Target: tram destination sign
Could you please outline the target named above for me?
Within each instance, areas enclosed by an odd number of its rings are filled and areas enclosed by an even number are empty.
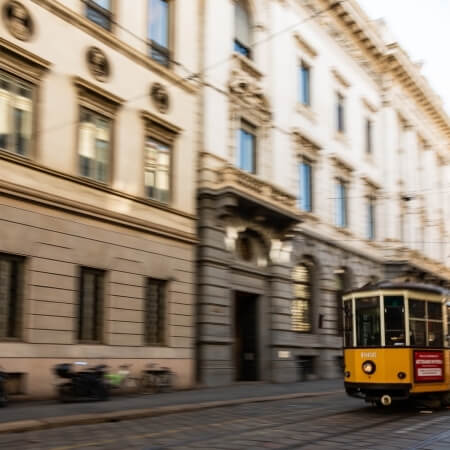
[[[442,351],[414,351],[414,357],[415,379],[416,382],[427,382],[444,381],[444,356]]]

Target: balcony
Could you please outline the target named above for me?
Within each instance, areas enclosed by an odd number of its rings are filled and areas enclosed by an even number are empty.
[[[207,192],[222,199],[218,202],[219,214],[222,216],[239,214],[260,222],[265,222],[277,228],[284,228],[292,226],[300,221],[299,211],[296,206],[296,197],[251,174],[245,172],[233,166],[226,160],[212,154],[203,152],[200,156],[199,172],[198,176],[200,192]]]

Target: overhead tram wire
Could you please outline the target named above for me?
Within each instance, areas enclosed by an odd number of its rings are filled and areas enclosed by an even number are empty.
[[[180,62],[170,58],[171,63],[184,69],[189,75],[182,77],[178,80],[173,82],[171,85],[172,88],[190,81],[195,81],[201,85],[205,84],[199,78],[208,71],[228,62],[233,58],[233,54],[206,67],[199,72],[193,72]],[[261,43],[269,41],[284,33],[289,31],[313,19],[347,1],[348,0],[340,0],[327,7],[288,27],[272,34],[261,40],[251,44],[251,48],[255,47]],[[76,120],[55,125],[45,129],[36,130],[36,131],[32,133],[32,137],[36,137],[48,132],[52,132],[66,127],[75,125],[80,122]],[[137,35],[132,31],[125,27],[112,18],[110,22],[140,41],[148,45],[148,40]],[[148,91],[144,93],[125,100],[122,104],[128,104],[146,97],[148,96]],[[86,0],[80,0],[81,4],[86,4]]]
[[[182,63],[169,57],[169,62],[182,68],[190,74],[174,82],[171,86],[176,86],[189,81],[194,81],[203,86],[210,88],[223,95],[230,97],[231,93],[206,81],[201,80],[199,77],[208,71],[226,63],[233,58],[233,54],[206,67],[201,72],[194,72],[189,69]],[[348,0],[340,0],[323,9],[316,12],[304,19],[251,44],[250,47],[253,48],[261,44],[269,41],[313,19],[347,1]],[[80,123],[76,120],[53,126],[46,129],[36,131],[32,136],[35,137],[46,132],[56,131],[63,128]],[[143,38],[113,19],[111,19],[111,23],[124,31],[134,38],[148,45],[149,41]],[[403,194],[413,196],[425,192],[435,193],[437,192],[448,193],[447,188],[442,189],[436,189],[429,188],[425,189],[416,189],[403,192]],[[128,104],[148,96],[148,92],[125,100],[123,104]],[[292,132],[274,124],[270,127],[288,136],[292,136]],[[380,199],[387,199],[390,197],[382,193],[373,197]],[[355,196],[347,197],[350,199],[367,197],[366,196]],[[81,4],[86,4],[86,0],[80,0]],[[326,199],[336,199],[336,197],[329,197]],[[247,108],[252,109],[253,107]]]

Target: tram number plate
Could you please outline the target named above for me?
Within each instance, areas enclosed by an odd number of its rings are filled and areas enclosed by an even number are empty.
[[[419,382],[444,381],[444,359],[442,351],[414,351],[415,382]]]

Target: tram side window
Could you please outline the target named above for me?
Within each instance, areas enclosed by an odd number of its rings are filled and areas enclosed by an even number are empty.
[[[442,311],[442,307],[441,303],[433,302],[427,302],[428,334],[428,345],[432,347],[443,347],[443,332]]]
[[[439,302],[421,301],[423,300],[410,299],[409,302],[410,345],[418,347],[422,346],[439,347],[443,347],[443,332],[442,311],[442,307]]]
[[[403,296],[384,296],[385,320],[385,341],[387,346],[401,346],[405,345],[405,332],[404,309],[404,301]]]
[[[425,303],[424,301],[409,299],[409,314],[410,318],[409,322],[410,328],[410,345],[415,346],[426,346],[426,331],[425,308]]]
[[[380,320],[380,311],[379,298],[377,297],[356,299],[355,303],[357,338],[357,345],[360,346],[372,347],[381,345]]]
[[[353,347],[353,320],[352,301],[348,300],[344,302],[344,347]]]

